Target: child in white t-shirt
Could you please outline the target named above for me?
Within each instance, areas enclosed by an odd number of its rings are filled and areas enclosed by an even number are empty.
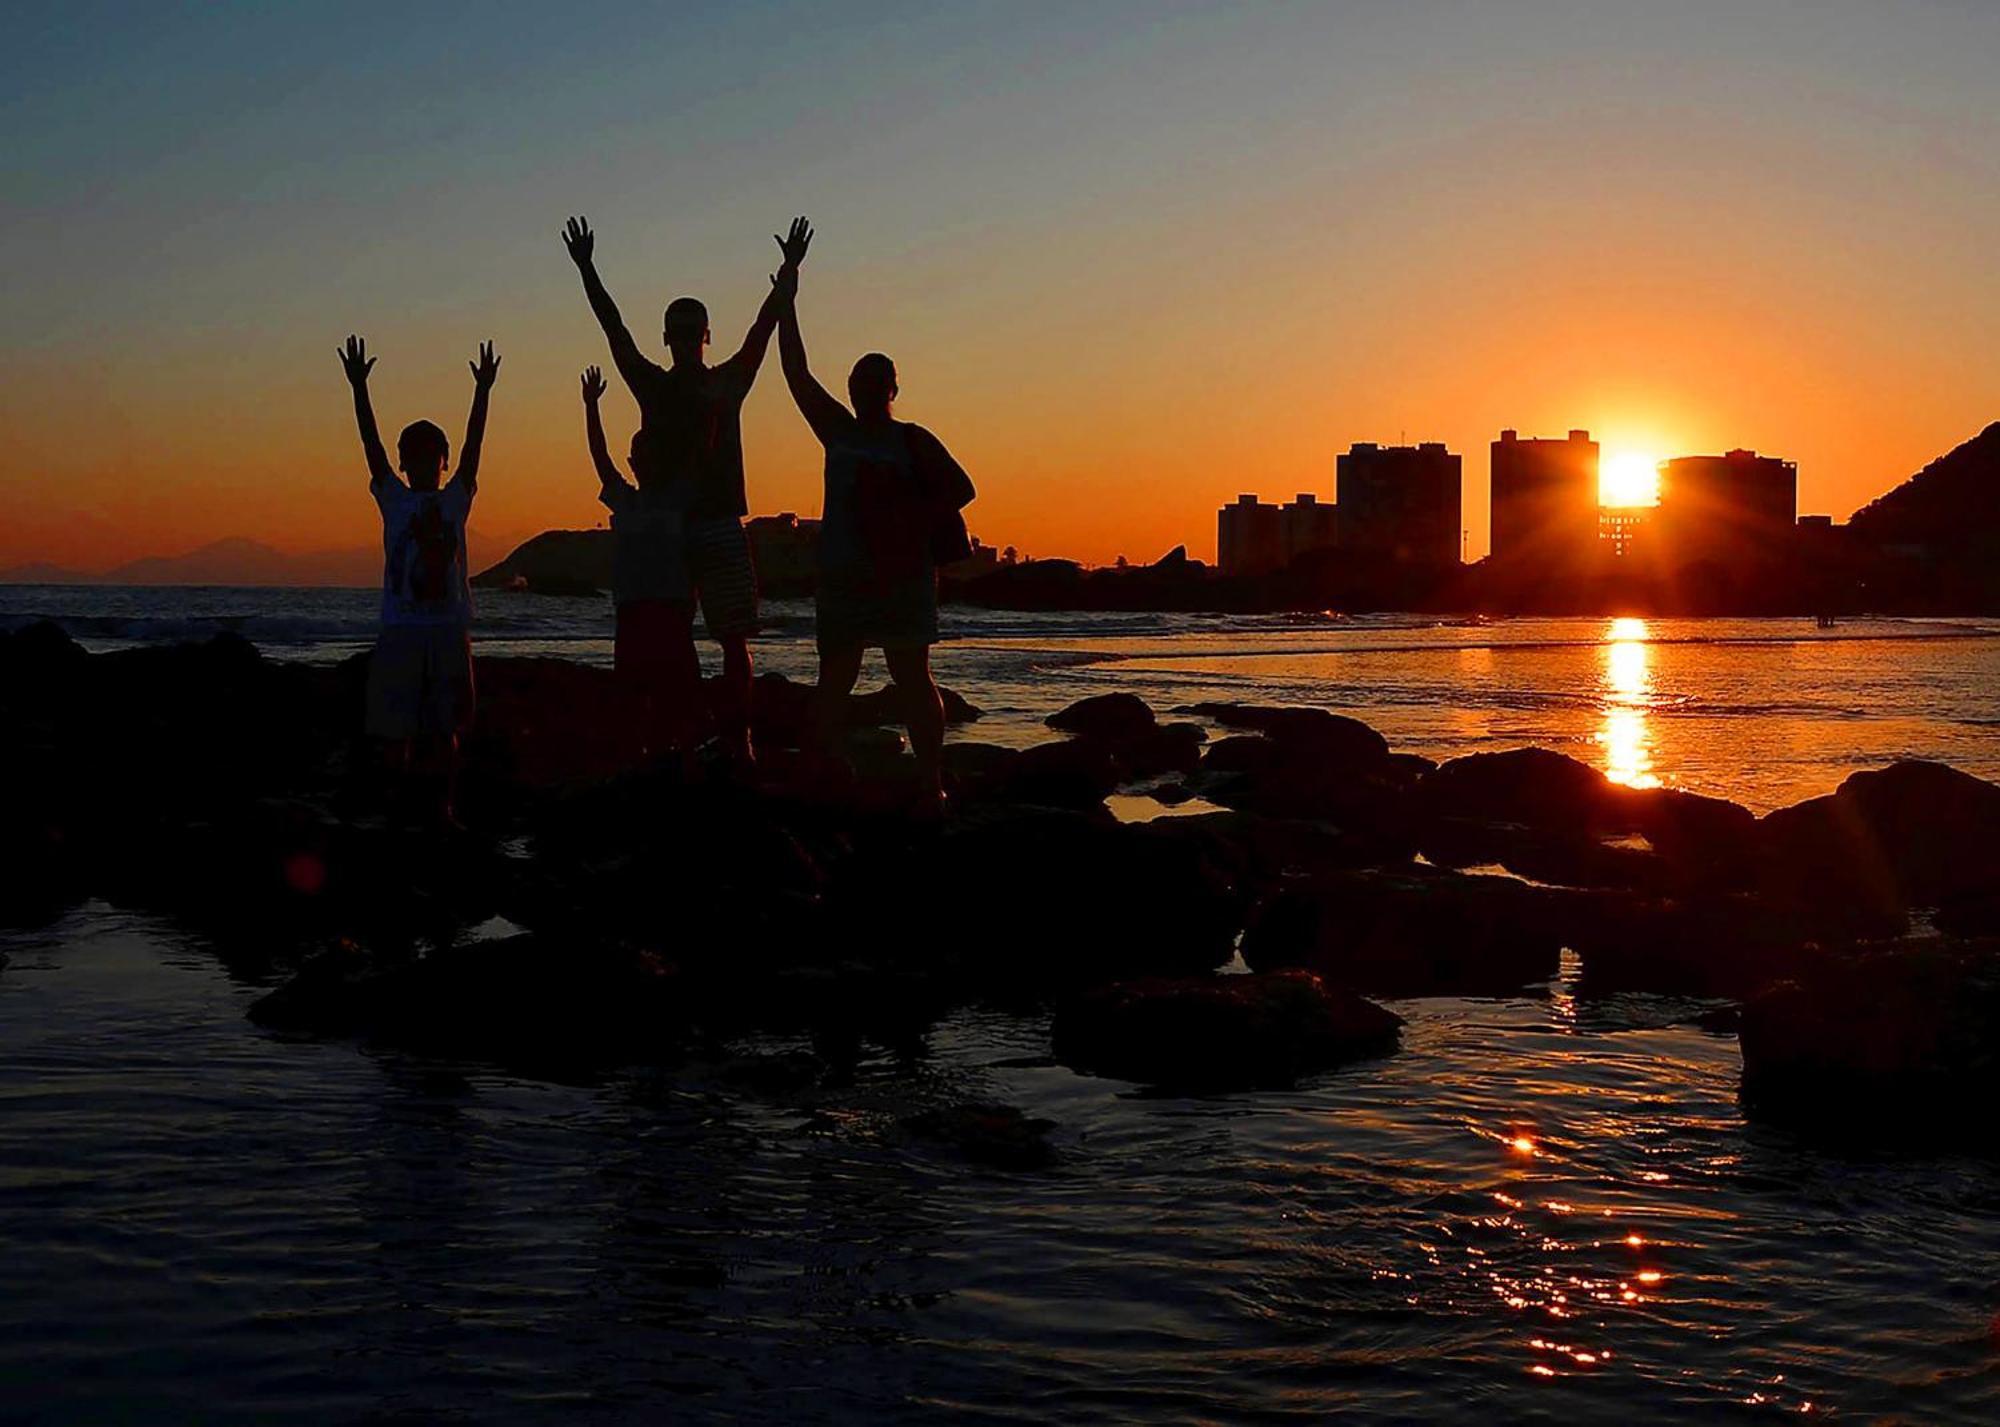
[[[474,497],[490,391],[500,363],[489,342],[481,344],[478,361],[469,364],[476,384],[458,467],[448,484],[442,479],[449,456],[449,440],[436,424],[420,420],[405,427],[398,437],[398,463],[407,484],[391,468],[378,431],[366,383],[373,362],[360,338],[350,336],[340,356],[350,384],[373,495],[383,520],[384,571],[381,631],[369,664],[366,730],[388,744],[391,762],[407,778],[432,784],[436,816],[452,823],[458,743],[475,710],[469,631],[472,610],[467,574],[465,530]]]

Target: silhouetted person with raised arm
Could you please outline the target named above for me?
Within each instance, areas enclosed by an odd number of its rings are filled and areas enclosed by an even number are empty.
[[[374,363],[360,338],[350,335],[340,355],[350,385],[372,493],[382,517],[385,562],[380,633],[368,667],[367,732],[387,742],[392,763],[408,779],[425,779],[432,783],[431,810],[442,823],[453,824],[459,736],[472,719],[475,697],[469,635],[472,607],[467,575],[466,526],[474,499],[490,393],[501,361],[485,341],[470,368],[475,385],[457,469],[447,485],[442,478],[449,458],[449,439],[436,424],[421,420],[404,427],[398,438],[398,465],[407,484],[390,465],[378,431],[367,384]]]
[[[684,547],[685,514],[693,491],[689,480],[662,478],[650,452],[651,438],[642,429],[631,441],[629,464],[636,485],[620,472],[609,454],[599,407],[607,383],[594,365],[581,378],[588,448],[600,483],[599,499],[610,511],[614,539],[615,671],[631,698],[644,754],[655,759],[676,751],[690,753],[701,728],[701,672],[694,645],[692,591]]]
[[[737,353],[713,368],[702,359],[711,335],[704,305],[692,297],[677,298],[666,308],[662,333],[672,364],[664,370],[640,352],[594,266],[594,236],[585,219],[570,218],[563,239],[581,275],[591,307],[606,335],[614,363],[641,409],[641,427],[663,480],[688,480],[692,493],[686,520],[685,547],[691,579],[708,632],[723,647],[724,673],[720,732],[730,756],[745,763],[750,759],[749,716],[753,668],[748,643],[758,619],[756,579],[742,518],[748,514],[739,416],[766,352],[776,318],[776,297],[768,296]]]
[[[942,809],[941,751],[945,725],[943,704],[931,673],[928,653],[938,637],[937,578],[932,543],[941,525],[973,498],[972,482],[939,440],[923,427],[895,420],[892,410],[899,386],[894,364],[886,355],[871,352],[857,360],[847,381],[851,410],[829,394],[811,374],[796,311],[797,272],[813,233],[801,218],[780,242],[786,265],[773,279],[773,291],[783,299],[779,328],[781,365],[796,404],[825,449],[823,514],[818,549],[816,635],[820,664],[816,695],[821,729],[828,732],[837,725],[839,706],[853,690],[866,648],[881,647],[892,681],[901,696],[925,800],[930,810]]]

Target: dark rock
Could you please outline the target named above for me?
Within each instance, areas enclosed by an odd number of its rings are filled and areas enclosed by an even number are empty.
[[[1960,937],[2000,937],[2000,890],[1961,893],[1943,900],[1935,913],[1935,924],[1942,931]]]
[[[1392,1052],[1399,1042],[1401,1017],[1305,972],[1293,970],[1260,975],[1126,982],[1099,988],[1063,1004],[1055,1019],[1053,1033],[1056,1058],[1073,1068],[1175,1089],[1203,1091],[1290,1085],[1301,1075]]]
[[[1003,762],[981,755],[997,765],[973,790],[988,800],[1062,808],[1093,809],[1123,781],[1124,770],[1112,748],[1096,740],[1064,740],[1021,749],[1014,759]]]
[[[651,954],[565,946],[559,950],[531,935],[455,947],[426,956],[382,955],[348,944],[311,959],[290,980],[252,1004],[249,1018],[266,1028],[319,1035],[360,1036],[436,1053],[463,1054],[534,1066],[586,1067],[658,1057],[675,1045],[685,1010],[672,965]]]
[[[0,668],[5,670],[9,692],[28,692],[34,684],[54,680],[68,680],[78,676],[89,656],[58,624],[48,620],[40,620],[0,636]],[[8,695],[0,694],[0,699],[12,701]]]
[[[1202,703],[1188,709],[1228,727],[1254,731],[1217,740],[1204,755],[1197,789],[1218,803],[1274,816],[1330,820],[1350,828],[1387,832],[1406,822],[1402,802],[1429,762],[1391,755],[1381,735],[1359,721],[1318,708]]]
[[[1390,757],[1387,742],[1378,732],[1358,720],[1320,708],[1252,705],[1210,702],[1193,705],[1185,711],[1209,719],[1225,727],[1262,734],[1295,758],[1307,758],[1348,767],[1372,769]]]
[[[1928,940],[1899,943],[1827,961],[1807,977],[1774,987],[1744,1005],[1739,1034],[1743,1057],[1742,1093],[1746,1108],[1756,1114],[1826,1126],[1861,1148],[1914,1135],[1990,1143],[1994,1134],[1990,1105],[2000,1086],[2000,943]]]
[[[871,849],[838,868],[828,894],[833,938],[932,968],[955,967],[961,979],[974,985],[1042,987],[1122,976],[1206,971],[1227,960],[1241,909],[1225,879],[1192,845],[1143,825],[1121,825],[1104,816],[1046,808],[970,806],[927,836]]]
[[[500,912],[518,925],[556,937],[580,936],[664,947],[711,937],[730,948],[729,966],[768,965],[765,949],[816,945],[818,908],[826,877],[816,857],[787,820],[800,816],[775,798],[728,786],[683,786],[668,775],[630,775],[567,789],[538,806],[533,859],[507,868],[498,879]]]
[[[968,1103],[937,1108],[906,1116],[898,1124],[915,1139],[948,1147],[974,1163],[1007,1170],[1026,1170],[1047,1167],[1056,1157],[1047,1137],[1056,1124],[1047,1118],[1029,1117],[1016,1107],[994,1103]]]
[[[1664,890],[1747,886],[1758,841],[1757,820],[1748,810],[1728,801],[1669,789],[1637,789],[1614,784],[1596,769],[1550,749],[1528,748],[1452,759],[1423,778],[1411,800],[1425,856],[1444,865],[1463,866],[1492,862],[1534,879],[1579,886],[1607,886]]]
[[[941,762],[948,791],[958,798],[979,798],[1006,785],[1013,766],[1021,756],[1020,750],[1012,747],[969,740],[948,742],[942,750]]]
[[[1256,970],[1301,966],[1362,992],[1391,996],[1442,995],[1504,995],[1555,976],[1562,942],[1544,894],[1514,879],[1412,869],[1397,871],[1338,872],[1285,883],[1259,906],[1245,931],[1241,955]]]
[[[1083,805],[1082,787],[1089,783],[1105,784],[1098,797],[1121,785],[1196,769],[1207,732],[1198,725],[1185,723],[1160,725],[1143,701],[1128,693],[1114,692],[1081,700],[1045,720],[1049,726],[1074,735],[1071,753],[1036,753],[1036,759],[1046,767],[1025,767],[1018,772],[1041,774],[1058,765],[1065,773],[1063,804]],[[1048,801],[1046,794],[1023,799]],[[1088,769],[1090,777],[1078,778],[1076,773]]]
[[[1210,864],[1225,871],[1247,899],[1267,893],[1286,880],[1301,876],[1408,863],[1408,850],[1403,845],[1348,831],[1325,822],[1270,817],[1245,811],[1227,810],[1161,820],[1155,825],[1160,836],[1193,842]]]
[[[1150,733],[1156,728],[1156,718],[1150,707],[1139,697],[1127,692],[1113,692],[1082,698],[1044,720],[1049,728],[1083,737],[1122,740]]]
[[[858,726],[847,730],[841,737],[840,752],[863,784],[901,784],[914,782],[915,761],[907,757],[907,743],[901,731],[888,727]]]
[[[1739,1033],[1742,1017],[1742,1009],[1739,1004],[1729,1003],[1706,1008],[1692,1017],[1692,1024],[1711,1034],[1735,1036]]]
[[[813,688],[776,673],[764,673],[755,680],[752,702],[752,731],[760,746],[793,749],[810,746],[816,737]],[[905,701],[892,684],[872,691],[851,696],[842,704],[840,719],[842,729],[902,726],[909,715]],[[948,727],[957,727],[978,720],[983,712],[951,688],[939,686]],[[709,680],[708,688],[712,706],[719,699],[720,680]]]
[[[1202,758],[1197,790],[1219,804],[1278,817],[1328,820],[1347,828],[1402,840],[1407,828],[1406,796],[1414,781],[1413,770],[1387,756],[1323,756],[1311,743],[1285,742],[1263,735],[1228,736],[1211,744]]]
[[[893,684],[854,697],[848,700],[845,712],[846,721],[852,725],[883,726],[904,724],[909,716],[902,696]],[[948,727],[957,727],[981,719],[983,712],[954,690],[940,684],[939,693],[945,709],[945,720]]]
[[[1200,765],[1206,733],[1198,724],[1176,723],[1160,726],[1114,745],[1113,756],[1118,768],[1121,783],[1159,777],[1170,773],[1185,774],[1194,772]]]
[[[1440,765],[1434,760],[1416,754],[1391,752],[1387,761],[1389,778],[1400,786],[1413,787]]]
[[[337,935],[387,943],[443,935],[494,914],[507,875],[496,849],[472,836],[344,819],[322,803],[299,798],[262,798],[198,809],[168,829],[144,823],[99,829],[92,844],[92,890],[118,905],[174,912],[219,939],[254,938],[274,945]]]
[[[1602,773],[1568,756],[1538,747],[1476,754],[1446,761],[1422,781],[1418,795],[1425,817],[1582,830],[1602,830],[1598,814],[1612,787]]]
[[[474,663],[479,702],[478,717],[464,745],[468,778],[514,788],[545,789],[580,780],[608,777],[633,767],[640,759],[639,744],[624,690],[612,671],[558,658],[479,658]]]
[[[1757,817],[1746,808],[1728,800],[1672,789],[1624,789],[1613,783],[1613,805],[1624,809],[1630,832],[1644,837],[1653,849],[1674,864],[1717,872],[1733,869],[1740,873],[1758,845]]]
[[[1260,735],[1234,735],[1218,739],[1207,748],[1202,763],[1204,771],[1218,773],[1262,774],[1283,766],[1287,761],[1274,741]]]
[[[1765,885],[1796,899],[1832,899],[1869,909],[1935,906],[2000,892],[2000,787],[1938,763],[1912,760],[1849,776],[1835,793],[1768,814],[1761,822]]]
[[[1823,922],[1799,910],[1743,894],[1697,894],[1668,897],[1609,894],[1572,894],[1555,897],[1547,904],[1564,943],[1577,951],[1580,959],[1579,992],[1593,996],[1632,991],[1712,997],[1744,997],[1804,971],[1823,958],[1823,946],[1847,940]]]
[[[1695,880],[1684,867],[1663,857],[1648,845],[1578,833],[1551,832],[1517,825],[1446,818],[1422,824],[1416,834],[1419,848],[1428,861],[1442,867],[1458,869],[1498,866],[1520,877],[1545,884],[1583,888],[1609,888],[1663,893],[1680,889]]]

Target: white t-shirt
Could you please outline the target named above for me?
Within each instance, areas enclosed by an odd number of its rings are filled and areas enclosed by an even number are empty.
[[[472,609],[467,570],[466,525],[472,499],[471,487],[457,479],[435,492],[416,492],[398,480],[376,482],[371,488],[382,514],[385,561],[382,618],[385,625],[469,625]]]

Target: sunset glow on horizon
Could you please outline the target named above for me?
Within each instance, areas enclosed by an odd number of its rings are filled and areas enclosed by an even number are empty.
[[[485,336],[503,352],[474,530],[491,552],[546,528],[600,523],[576,393],[577,372],[607,355],[556,233],[568,213],[594,220],[600,269],[642,348],[660,356],[660,309],[682,292],[707,300],[717,361],[739,343],[777,261],[770,234],[796,212],[819,227],[799,299],[816,366],[831,388],[861,351],[890,352],[903,378],[899,415],[935,429],[978,482],[973,533],[1030,554],[1149,561],[1176,545],[1213,557],[1216,508],[1240,491],[1332,498],[1335,454],[1357,440],[1441,441],[1464,456],[1466,557],[1487,551],[1487,446],[1505,426],[1540,435],[1587,427],[1606,449],[1605,500],[1648,495],[1642,462],[1745,446],[1798,462],[1800,510],[1844,516],[1996,418],[1990,334],[2000,323],[1985,236],[2000,226],[2000,127],[1989,79],[2000,14],[1930,9],[1919,21],[1860,6],[1621,3],[1160,11],[1147,5],[820,9],[784,4],[688,14],[611,3],[588,15],[538,9],[55,8],[9,19],[1,378],[8,461],[0,492],[0,568],[38,560],[88,569],[240,535],[295,552],[371,546],[377,538],[334,348],[351,331],[368,337],[384,426],[429,416],[458,439],[470,390],[465,364]],[[817,511],[820,452],[787,398],[773,353],[744,411],[752,510]],[[616,387],[604,410],[616,446],[636,417]]]

